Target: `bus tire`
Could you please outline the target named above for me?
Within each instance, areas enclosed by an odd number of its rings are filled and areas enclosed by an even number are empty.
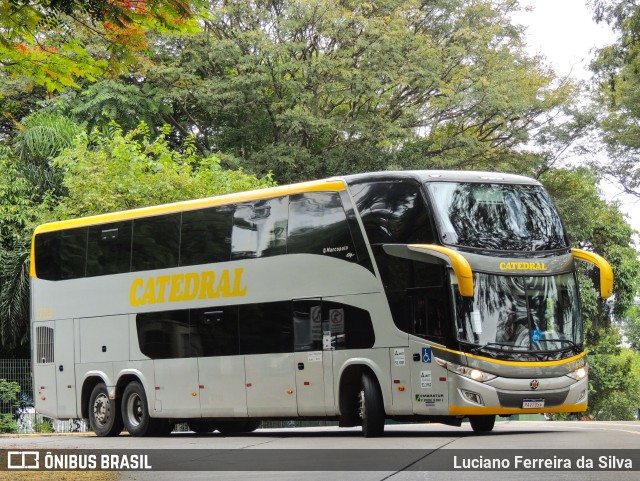
[[[139,382],[133,381],[127,385],[123,392],[122,399],[121,409],[124,425],[130,435],[138,437],[157,434],[158,423],[154,423],[150,417],[146,395],[144,388]]]
[[[116,436],[120,434],[123,428],[123,422],[122,417],[115,400],[109,398],[108,391],[104,383],[98,383],[93,389],[90,396],[88,410],[90,427],[97,436],[105,437],[108,436]]]
[[[474,432],[478,433],[482,433],[489,432],[493,430],[495,424],[496,416],[494,415],[474,415],[468,417],[472,428]]]
[[[197,420],[189,420],[188,425],[190,430],[198,434],[210,433],[216,430],[216,425],[214,422],[205,420],[195,419]]]
[[[364,437],[377,437],[383,434],[385,421],[385,416],[383,400],[380,388],[376,379],[371,373],[365,372],[362,375],[362,382],[361,389],[359,393],[359,414],[362,424],[362,429]]]

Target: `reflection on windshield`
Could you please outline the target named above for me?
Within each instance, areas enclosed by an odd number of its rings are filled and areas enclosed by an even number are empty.
[[[457,314],[457,335],[459,340],[481,346],[485,349],[517,351],[554,351],[574,348],[582,343],[583,336],[578,301],[577,285],[573,274],[543,277],[500,276],[474,273],[475,290],[473,299],[465,298],[456,293]]]
[[[428,184],[439,216],[442,240],[447,244],[489,249],[530,251],[560,249],[568,246],[560,219],[556,210],[545,191],[539,186],[478,184],[442,182]]]

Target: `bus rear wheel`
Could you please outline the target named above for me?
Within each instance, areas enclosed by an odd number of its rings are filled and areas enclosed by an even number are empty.
[[[97,436],[115,436],[119,435],[123,428],[123,421],[115,400],[109,398],[107,389],[105,383],[99,383],[93,389],[90,396],[88,409],[90,426]]]
[[[359,414],[362,424],[362,428],[364,437],[377,437],[383,434],[385,421],[385,416],[383,400],[380,388],[375,378],[372,374],[366,372],[362,374],[362,381],[361,390],[359,393]]]
[[[495,424],[496,416],[494,415],[475,415],[473,416],[469,416],[469,420],[472,428],[474,432],[481,433],[489,432],[493,430]]]
[[[148,435],[156,435],[165,434],[168,429],[162,429],[170,425],[167,420],[155,420],[150,418],[148,407],[146,393],[143,386],[139,382],[135,381],[128,384],[124,390],[122,397],[121,411],[124,425],[130,435],[138,437]]]

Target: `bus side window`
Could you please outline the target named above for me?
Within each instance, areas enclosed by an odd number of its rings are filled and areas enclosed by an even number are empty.
[[[180,261],[181,266],[204,264],[229,261],[231,254],[231,234],[234,210],[233,206],[217,206],[210,208],[183,212],[182,219]]]
[[[135,317],[140,351],[151,359],[171,359],[192,357],[190,343],[189,310],[177,310],[139,314]]]
[[[87,276],[95,276],[130,272],[131,256],[132,221],[125,221],[108,224],[93,226],[89,228],[88,237],[87,260]]]
[[[317,299],[299,300],[292,302],[293,312],[294,340],[294,352],[322,350],[322,318],[321,301]]]
[[[313,192],[290,196],[289,209],[288,254],[309,254],[326,255],[350,261],[356,262],[357,258],[347,219],[339,193],[335,192]]]
[[[352,185],[351,190],[368,237],[370,244],[385,243],[432,243],[435,238],[431,221],[431,216],[425,202],[420,188],[417,183],[408,181],[386,181]]]
[[[232,260],[273,256],[286,253],[287,211],[287,203],[288,197],[281,197],[244,203],[236,205],[233,221],[231,257]]]
[[[85,277],[87,238],[87,228],[77,228],[54,232],[38,234],[35,241],[36,260],[36,274],[38,278],[49,280],[64,280]]]
[[[178,263],[180,238],[180,214],[170,214],[133,220],[133,232],[132,271],[150,270],[177,267]]]
[[[287,301],[245,305],[239,305],[240,354],[254,354],[285,353],[293,351],[293,334],[291,314],[291,303]]]
[[[197,357],[239,355],[238,310],[236,306],[229,307],[214,307],[190,310],[190,338],[192,355]]]

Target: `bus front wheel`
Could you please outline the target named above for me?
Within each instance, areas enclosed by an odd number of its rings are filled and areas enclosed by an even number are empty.
[[[361,390],[359,393],[359,414],[362,424],[362,428],[364,437],[376,437],[382,435],[384,430],[385,416],[383,400],[380,388],[375,378],[372,374],[366,372],[362,374],[362,381]]]
[[[474,432],[480,433],[489,432],[493,430],[495,424],[496,416],[494,415],[475,415],[473,416],[469,416],[469,420],[472,428]]]
[[[120,412],[117,407],[117,403],[113,399],[109,399],[107,387],[104,383],[99,383],[93,389],[90,396],[88,410],[90,426],[97,436],[115,436],[119,435],[123,428],[123,421]]]
[[[150,417],[148,407],[146,395],[144,388],[139,382],[135,381],[128,384],[123,392],[121,409],[124,425],[129,434],[136,437],[155,434],[153,421]]]

